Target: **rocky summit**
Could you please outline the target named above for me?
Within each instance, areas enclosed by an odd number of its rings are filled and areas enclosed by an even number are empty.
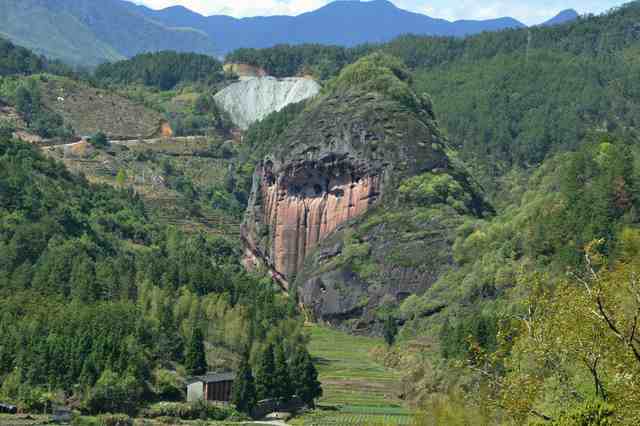
[[[321,320],[366,319],[368,313],[386,296],[398,301],[411,294],[423,292],[450,263],[448,242],[439,235],[450,220],[463,214],[481,214],[487,209],[462,167],[450,158],[446,144],[438,128],[428,97],[415,94],[410,89],[401,65],[385,55],[374,54],[345,69],[324,95],[313,101],[281,137],[278,145],[260,164],[254,177],[254,186],[243,229],[248,264],[266,266],[285,287],[297,286],[303,302]],[[467,203],[455,208],[435,199],[427,207],[446,211],[445,215],[425,214],[409,198],[401,200],[399,191],[410,178],[423,176],[433,177],[444,176],[463,193]],[[384,215],[399,215],[397,222],[409,221],[420,230],[412,237],[406,233],[386,232],[394,229],[394,220],[384,224],[377,219]],[[401,266],[393,262],[392,251],[410,247],[418,258],[415,265]]]
[[[320,90],[320,85],[312,79],[295,77],[280,79],[272,77],[259,77],[255,78],[245,78],[238,82],[230,85],[215,95],[215,100],[224,110],[228,112],[233,122],[242,129],[246,129],[253,123],[262,119],[273,112],[279,111],[287,105],[305,100],[317,95]]]

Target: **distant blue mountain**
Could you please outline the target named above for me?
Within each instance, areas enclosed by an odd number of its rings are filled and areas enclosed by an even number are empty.
[[[548,26],[559,25],[576,20],[580,16],[574,9],[568,9],[559,13],[558,15],[542,24],[542,26]]]
[[[366,43],[384,42],[406,33],[425,35],[461,37],[487,31],[496,31],[511,28],[523,28],[527,25],[508,17],[490,20],[463,20],[451,22],[400,9],[388,0],[376,0],[363,2],[356,0],[339,0],[331,3],[317,10],[296,16],[281,16],[257,17],[238,19],[227,16],[217,15],[206,17],[179,6],[156,11],[149,8],[128,3],[129,7],[137,13],[172,27],[189,27],[205,32],[211,38],[219,53],[223,55],[235,49],[242,47],[262,48],[286,43],[291,44],[314,43],[350,46]],[[576,11],[566,11],[544,24],[551,25],[578,17]],[[569,12],[573,12],[572,18]]]

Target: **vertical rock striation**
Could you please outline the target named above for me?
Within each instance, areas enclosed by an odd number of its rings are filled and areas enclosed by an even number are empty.
[[[392,196],[399,178],[435,168],[447,168],[449,163],[427,106],[422,120],[413,120],[415,113],[408,111],[399,104],[379,94],[354,90],[334,94],[314,104],[286,131],[278,148],[261,163],[254,177],[254,186],[243,226],[243,235],[247,251],[247,264],[262,263],[285,285],[294,280],[304,268],[305,261],[318,245],[343,225],[361,216],[382,201],[389,187]]]
[[[377,201],[381,192],[381,176],[362,174],[346,165],[341,170],[335,164],[323,167],[314,164],[288,170],[280,176],[274,176],[268,166],[264,169],[260,189],[264,202],[264,222],[273,232],[270,250],[273,256],[275,271],[287,277],[294,276],[304,265],[305,256],[309,253],[341,224],[362,214]]]

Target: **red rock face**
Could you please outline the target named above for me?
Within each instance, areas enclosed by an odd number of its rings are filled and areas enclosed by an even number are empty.
[[[306,255],[312,251],[318,243],[331,234],[339,225],[364,213],[373,205],[380,196],[381,185],[380,176],[355,176],[348,171],[328,176],[326,171],[307,170],[298,172],[292,176],[286,176],[274,179],[267,175],[263,177],[261,189],[263,200],[263,223],[269,227],[271,238],[270,256],[272,265],[276,272],[289,279],[302,269]]]

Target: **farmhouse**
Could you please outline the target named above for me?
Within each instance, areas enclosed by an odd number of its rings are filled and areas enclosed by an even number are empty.
[[[192,401],[201,400],[223,402],[229,402],[231,398],[231,391],[233,382],[235,377],[235,373],[211,373],[206,375],[194,377],[187,382],[187,401]]]

